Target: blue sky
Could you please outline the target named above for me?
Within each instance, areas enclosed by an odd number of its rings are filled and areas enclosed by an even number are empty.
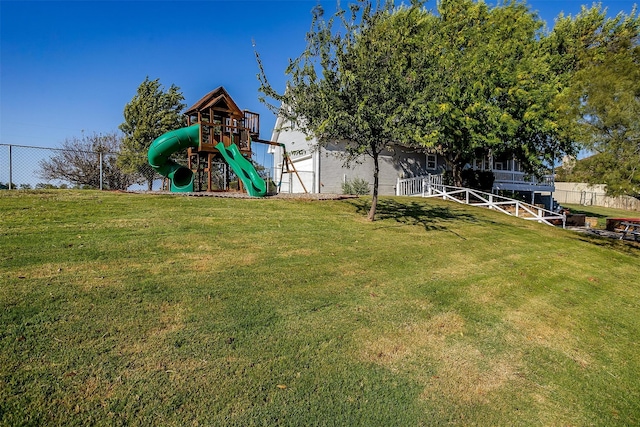
[[[116,131],[123,118],[122,112],[145,77],[158,78],[166,88],[175,83],[182,91],[189,106],[215,87],[224,86],[239,106],[261,114],[261,137],[268,139],[276,119],[258,100],[257,68],[252,45],[254,39],[270,79],[276,88],[283,89],[285,82],[284,70],[289,59],[297,56],[304,49],[304,38],[311,21],[310,12],[318,0],[243,0],[177,1],[2,1],[0,5],[1,30],[0,71],[0,143],[50,147],[57,147],[67,138],[87,133]],[[566,14],[575,14],[586,1],[529,0],[528,4],[552,27],[554,18],[562,11]],[[602,1],[611,14],[631,11],[634,1],[611,1]],[[335,6],[335,0],[320,2],[329,9]],[[425,5],[431,9],[436,5],[433,0]]]

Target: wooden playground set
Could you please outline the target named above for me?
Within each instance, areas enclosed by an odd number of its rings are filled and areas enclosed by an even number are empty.
[[[246,110],[241,110],[223,87],[219,87],[204,96],[186,111],[187,127],[170,132],[156,139],[151,145],[148,152],[149,164],[168,181],[171,192],[244,192],[258,197],[278,192],[281,184],[284,173],[294,173],[302,181],[282,144],[276,142],[260,139],[260,119],[259,114]],[[264,182],[265,177],[255,170],[255,165],[251,162],[252,152],[252,142],[282,147],[284,153],[281,171],[278,183]],[[178,164],[168,158],[173,154],[183,151],[187,149],[186,167]]]

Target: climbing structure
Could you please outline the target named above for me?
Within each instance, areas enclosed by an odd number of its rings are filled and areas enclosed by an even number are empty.
[[[251,141],[259,139],[259,114],[245,110],[241,110],[223,87],[219,87],[207,94],[185,112],[189,126],[199,124],[200,128],[199,145],[188,148],[188,162],[187,167],[194,173],[193,191],[232,191],[245,190],[250,193],[249,189],[243,183],[243,179],[234,179],[228,160],[235,158],[239,163],[251,158]],[[233,155],[236,150],[233,146],[237,147],[237,154]]]
[[[240,110],[223,87],[219,87],[206,95],[186,111],[188,126],[168,132],[155,139],[150,146],[147,153],[149,165],[157,172],[165,177],[172,192],[231,191],[246,191],[250,196],[261,197],[268,194],[268,185],[257,171],[251,160],[253,142],[284,147],[284,145],[276,142],[259,139],[259,114],[244,110]],[[187,149],[187,165],[172,158]],[[283,159],[287,160],[287,172],[293,171],[300,178],[284,149]],[[286,168],[283,161],[282,172]]]

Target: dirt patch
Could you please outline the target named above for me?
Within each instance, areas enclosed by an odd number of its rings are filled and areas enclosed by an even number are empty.
[[[272,199],[290,199],[313,200],[333,200],[356,199],[361,196],[353,195],[340,194],[322,193],[281,193],[276,195],[266,197]]]
[[[525,338],[530,343],[562,353],[583,368],[586,368],[592,364],[592,359],[590,355],[578,349],[577,343],[571,330],[570,318],[549,304],[539,300],[530,300],[528,304],[505,314],[505,320],[515,327]],[[515,340],[521,339],[516,336]]]
[[[445,397],[461,402],[483,402],[488,394],[500,389],[516,378],[521,361],[521,356],[515,354],[501,355],[486,354],[477,348],[464,341],[465,322],[461,316],[453,312],[445,312],[424,321],[409,324],[397,331],[374,338],[365,339],[359,359],[383,366],[394,372],[409,372],[425,386],[421,397],[426,400]]]
[[[461,402],[483,402],[489,394],[501,388],[516,378],[517,370],[520,363],[520,355],[504,355],[497,357],[485,355],[472,345],[459,343],[437,348],[434,355],[438,362],[438,367],[436,373],[427,379],[425,388],[421,396],[425,401],[442,396],[447,396]]]
[[[425,350],[443,345],[443,340],[449,335],[462,332],[464,321],[460,316],[454,313],[447,312],[435,316],[427,321],[408,324],[393,333],[369,340],[365,343],[361,357],[365,360],[384,365],[395,371],[403,366],[396,366],[396,362],[403,364],[410,357]]]
[[[122,354],[131,355],[142,355],[142,359],[149,358],[149,354],[163,346],[163,342],[168,335],[183,329],[185,327],[184,318],[184,309],[181,304],[175,303],[163,302],[158,308],[158,313],[157,322],[154,327],[148,330],[141,339],[132,340],[129,344],[124,346],[121,350]]]

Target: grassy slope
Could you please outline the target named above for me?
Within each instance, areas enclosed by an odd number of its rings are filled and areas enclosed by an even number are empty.
[[[640,292],[638,281],[640,250],[633,244],[596,239],[479,209],[432,200],[388,198],[382,200],[380,222],[365,222],[366,201],[310,202],[283,200],[243,200],[63,191],[59,192],[2,192],[0,199],[0,419],[3,425],[291,425],[636,425],[640,423]]]

